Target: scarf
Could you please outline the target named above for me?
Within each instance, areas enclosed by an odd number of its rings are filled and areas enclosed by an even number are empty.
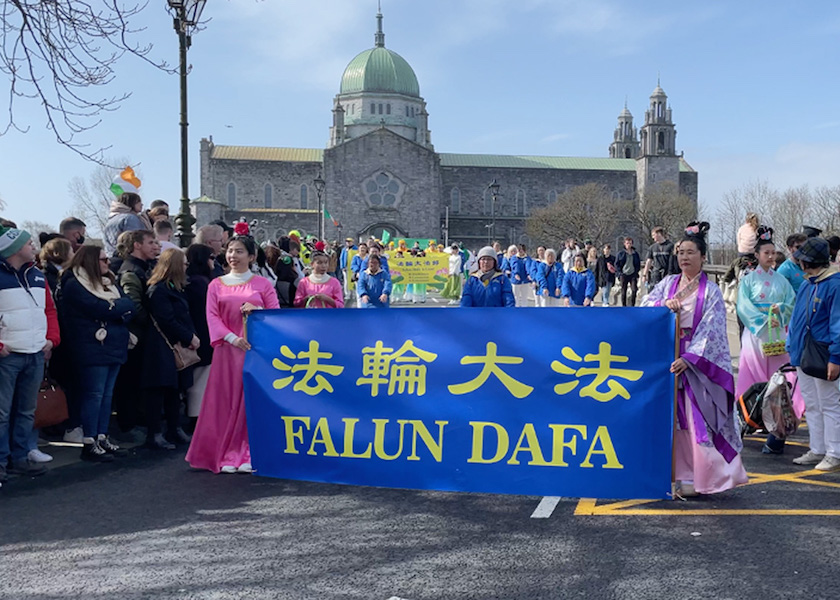
[[[82,286],[90,293],[96,297],[109,302],[112,306],[114,301],[121,297],[118,288],[109,280],[103,277],[99,286],[95,285],[84,270],[76,266],[73,270],[73,274]]]
[[[588,269],[585,267],[572,267],[572,269],[571,270],[578,273],[582,273],[586,271]]]
[[[381,267],[376,270],[378,271],[373,272],[369,266],[367,270],[366,268],[366,273],[368,273],[370,275],[375,275],[379,273],[382,270]]]
[[[320,275],[313,272],[308,277],[309,281],[314,284],[325,284],[330,280],[331,276],[327,273]]]
[[[130,207],[122,203],[117,200],[113,200],[110,206],[110,216],[121,214],[132,214],[133,212]]]
[[[480,274],[479,277],[480,281],[486,286],[492,278],[496,275],[497,271],[491,270]]]

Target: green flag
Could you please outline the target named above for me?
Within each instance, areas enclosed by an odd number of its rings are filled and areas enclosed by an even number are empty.
[[[387,244],[390,240],[391,236],[389,231],[385,230],[383,230],[383,234],[382,235],[381,240],[383,244]]]

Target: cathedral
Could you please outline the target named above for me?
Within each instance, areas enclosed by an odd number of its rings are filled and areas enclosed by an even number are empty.
[[[405,59],[385,46],[382,13],[378,13],[374,47],[353,57],[344,71],[334,103],[328,146],[323,149],[216,145],[211,137],[200,141],[201,197],[191,203],[198,227],[218,218],[230,223],[243,218],[258,225],[253,232],[258,241],[274,239],[294,228],[317,234],[320,226],[328,239],[359,238],[389,232],[392,238],[430,238],[465,242],[470,247],[480,247],[492,239],[504,243],[529,243],[524,226],[531,211],[552,204],[558,195],[574,187],[590,183],[602,184],[616,200],[644,199],[645,190],[667,181],[697,202],[697,173],[676,150],[676,130],[665,92],[657,82],[640,131],[634,126],[632,113],[626,108],[620,113],[608,157],[596,158],[440,153],[433,146],[429,123],[430,116],[414,71]]]

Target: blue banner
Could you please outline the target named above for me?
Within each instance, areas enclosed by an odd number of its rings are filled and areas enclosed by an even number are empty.
[[[266,310],[253,313],[247,323],[249,350],[244,369],[245,398],[253,465],[259,475],[302,480],[385,487],[598,498],[666,498],[671,489],[674,377],[668,370],[674,358],[675,315],[665,308],[514,308],[335,310]]]

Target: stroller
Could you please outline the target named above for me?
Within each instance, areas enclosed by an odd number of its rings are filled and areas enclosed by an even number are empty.
[[[776,439],[781,441],[792,435],[798,430],[799,420],[794,413],[792,399],[794,389],[796,384],[791,385],[784,376],[788,373],[795,372],[796,368],[787,363],[772,375],[769,382],[759,382],[752,385],[737,399],[738,408],[737,413],[740,426],[741,437],[760,431],[772,434]]]

